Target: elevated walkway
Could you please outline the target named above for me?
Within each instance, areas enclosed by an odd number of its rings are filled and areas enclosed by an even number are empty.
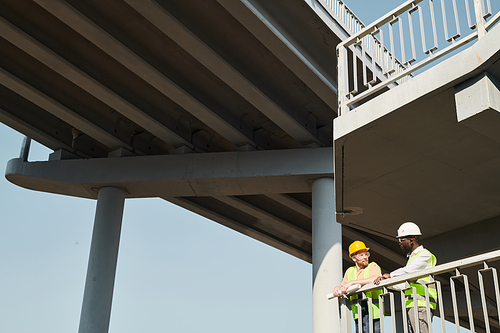
[[[500,51],[497,41],[500,36],[500,26],[496,26],[477,43],[453,57],[437,65],[399,86],[334,119],[334,131],[337,180],[337,209],[341,223],[370,228],[374,221],[395,221],[377,225],[377,231],[383,234],[392,235],[399,222],[406,219],[420,221],[429,237],[443,233],[500,215],[500,209],[496,203],[500,193],[498,154],[500,148],[498,131],[492,130],[500,125],[500,86],[498,78],[500,74]]]
[[[414,44],[419,37],[411,32],[412,59],[402,60],[405,68],[400,74],[391,69],[397,47],[384,48],[383,33],[390,31],[392,44],[393,30],[398,23],[401,29],[401,16],[411,22],[422,15],[421,1],[407,1],[339,46],[339,63],[352,64],[350,56],[362,63],[351,73],[344,69],[339,75],[339,94],[340,116],[334,119],[335,180],[337,221],[347,227],[359,230],[370,240],[391,249],[395,249],[394,234],[402,221],[415,221],[422,230],[421,242],[435,254],[441,264],[498,249],[500,210],[497,204],[500,194],[499,132],[500,120],[500,29],[498,12],[476,15],[476,31],[459,39],[460,35],[446,36],[451,46],[442,50],[426,47],[423,36],[424,58],[420,63]],[[449,311],[445,317],[465,327],[473,327],[472,320],[480,322],[478,331],[487,331],[485,318],[477,306],[478,294],[475,295],[476,306],[469,311],[462,305],[451,319]],[[458,45],[463,47],[447,59],[425,70],[423,66],[448,52]],[[370,80],[371,70],[380,70],[385,76],[383,81]],[[492,316],[491,332],[498,330],[498,320],[488,307],[486,313]],[[392,271],[402,265],[383,261],[383,270]],[[491,289],[483,292],[494,303],[499,291]],[[452,312],[451,300],[447,300],[445,309]],[[479,290],[475,273],[475,289]],[[498,268],[498,263],[492,263],[492,268]],[[400,40],[402,54],[404,40]],[[449,289],[450,281],[443,284]]]

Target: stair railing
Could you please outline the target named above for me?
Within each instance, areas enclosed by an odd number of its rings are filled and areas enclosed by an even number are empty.
[[[438,0],[428,0],[427,6],[422,5],[423,0],[409,0],[371,24],[356,32],[337,46],[339,116],[375,94],[401,84],[410,79],[414,72],[472,41],[481,38],[500,20],[500,12],[492,17],[490,0],[474,0],[474,15],[470,15],[469,0],[464,1],[465,6],[457,6],[457,0],[441,0],[439,5],[434,4]],[[475,31],[463,36],[461,30],[465,24],[466,15],[468,28]],[[442,21],[439,30],[436,18],[441,11]],[[444,39],[444,47],[440,48],[438,43],[440,38]],[[417,50],[417,44],[422,45]]]

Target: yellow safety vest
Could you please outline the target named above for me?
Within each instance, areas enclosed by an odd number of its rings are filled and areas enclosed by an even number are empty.
[[[378,297],[382,292],[382,290],[375,290],[366,293],[366,296],[372,299],[372,319],[376,319],[380,318],[379,307],[379,302]],[[347,282],[353,281],[357,279],[356,272],[356,266],[351,266],[347,271]],[[370,276],[370,270],[373,265],[380,267],[374,262],[372,262],[364,269],[363,276],[364,280]],[[350,303],[354,305],[350,307],[353,314],[353,318],[356,319],[358,318],[358,306]],[[358,299],[358,294],[350,297],[351,302]]]
[[[414,281],[410,281],[410,287],[415,287],[417,296],[417,307],[426,307],[425,294],[425,288],[423,283],[427,283],[433,281],[433,276],[430,275],[426,277],[422,277]],[[437,292],[436,288],[432,286],[428,286],[429,294],[429,304],[431,309],[434,310],[436,309],[437,297]],[[408,260],[407,265],[417,257],[421,252],[425,251],[429,252],[431,256],[431,267],[436,266],[437,260],[435,256],[431,252],[426,249],[422,249],[413,256],[411,260]],[[406,300],[406,308],[410,308],[414,306],[414,301],[411,296],[413,293],[412,289],[408,289],[410,290],[405,290]]]

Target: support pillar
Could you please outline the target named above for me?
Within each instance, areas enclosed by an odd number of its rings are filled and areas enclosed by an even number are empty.
[[[125,198],[125,191],[119,188],[113,187],[104,187],[99,190],[91,246],[86,280],[79,329],[79,333],[108,333],[109,326],[118,252],[123,213]]]
[[[313,333],[325,333],[340,332],[339,309],[337,301],[327,299],[327,295],[332,292],[334,286],[340,285],[343,276],[342,267],[342,242],[341,225],[336,222],[335,209],[334,186],[334,182],[333,178],[321,178],[314,181],[312,185],[312,250],[313,284]]]

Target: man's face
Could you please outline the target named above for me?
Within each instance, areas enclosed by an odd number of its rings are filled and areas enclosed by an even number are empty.
[[[412,249],[412,242],[413,238],[411,237],[403,237],[398,239],[401,250],[405,252],[406,253],[410,253]]]
[[[360,250],[352,255],[352,258],[356,264],[363,268],[365,268],[367,265],[368,267],[370,253],[366,250]]]

